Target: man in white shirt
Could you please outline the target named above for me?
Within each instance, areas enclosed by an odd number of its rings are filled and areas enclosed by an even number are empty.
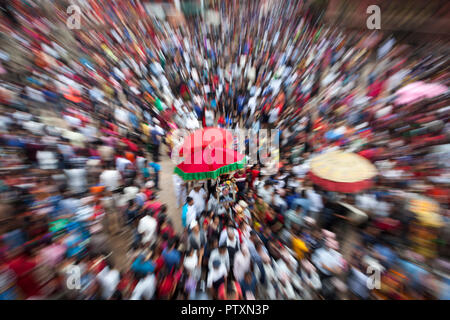
[[[322,211],[323,207],[323,203],[321,195],[318,193],[313,189],[308,189],[307,191],[306,189],[306,195],[307,197],[310,201],[311,206],[310,207],[310,211],[312,214],[312,218],[316,219],[318,218],[318,214]]]
[[[364,193],[356,196],[356,207],[357,207],[362,210],[368,212],[370,212],[375,209],[377,203],[374,195],[366,193]]]
[[[181,177],[176,174],[172,175],[175,194],[176,195],[177,207],[180,208],[183,204],[183,202],[186,198],[186,185],[184,181]]]
[[[141,240],[143,244],[153,244],[153,243],[156,239],[157,223],[156,219],[152,218],[150,212],[140,220],[138,226],[138,233],[142,235],[142,239]]]
[[[145,278],[141,279],[136,286],[131,296],[131,300],[151,300],[153,297],[156,290],[156,279],[154,274],[148,274]]]
[[[237,281],[241,282],[244,278],[245,273],[250,270],[251,260],[250,254],[248,249],[245,245],[243,246],[242,246],[241,250],[237,252],[234,259],[233,272],[235,277]]]
[[[213,270],[213,261],[218,260],[225,266],[226,270],[230,270],[230,261],[228,251],[226,245],[227,244],[224,244],[213,250],[211,252],[208,265],[209,271]]]
[[[122,184],[122,177],[118,170],[116,170],[113,168],[106,168],[106,166],[104,170],[100,175],[100,184],[104,185],[108,190],[113,191],[120,187]]]
[[[210,270],[208,274],[207,281],[207,287],[209,288],[213,288],[213,287],[217,290],[221,283],[224,283],[228,273],[227,269],[223,263],[218,260],[213,260],[212,264],[213,266]]]
[[[121,172],[123,172],[127,166],[128,165],[133,163],[129,160],[123,157],[117,157],[116,160],[116,168]]]
[[[268,204],[271,204],[274,192],[274,190],[270,181],[266,181],[263,186],[258,189],[258,194],[263,200],[265,202]]]
[[[234,237],[235,239],[239,239],[239,233],[236,228],[235,228],[231,226],[226,227],[228,228],[223,229],[219,237],[219,245],[226,245],[229,233],[234,233]]]
[[[70,188],[72,192],[77,193],[82,193],[86,191],[87,190],[87,186],[86,169],[84,168],[74,168],[70,169],[64,170],[64,172],[67,177],[67,181]]]
[[[186,225],[189,229],[189,227],[193,221],[195,221],[197,216],[195,206],[191,197],[188,197],[189,201],[190,199],[192,203],[189,203],[188,201],[188,206],[186,216]]]
[[[202,188],[200,184],[196,184],[193,190],[189,193],[189,197],[193,198],[194,202],[194,206],[196,213],[197,217],[199,217],[201,213],[201,212],[205,210],[205,203],[207,195],[206,191]]]
[[[317,268],[324,274],[330,276],[337,274],[341,269],[341,265],[342,255],[338,252],[326,246],[317,250],[312,257],[312,261]]]
[[[106,266],[102,271],[97,274],[97,279],[101,288],[101,293],[102,299],[108,300],[112,297],[120,280],[120,275],[119,271],[112,268],[112,266]]]

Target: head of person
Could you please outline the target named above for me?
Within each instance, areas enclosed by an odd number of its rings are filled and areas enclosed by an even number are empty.
[[[236,300],[237,296],[237,292],[235,282],[230,278],[228,278],[227,281],[226,292],[226,296],[227,300]]]
[[[223,244],[219,246],[218,251],[219,249],[219,254],[223,255],[227,252],[227,248],[225,244]]]
[[[192,197],[187,197],[186,203],[190,206],[192,206],[194,202]]]
[[[253,276],[251,272],[249,271],[245,273],[244,279],[246,283],[251,283],[252,281]]]
[[[175,249],[177,245],[177,240],[175,238],[171,238],[170,240],[169,238],[168,244],[168,248],[171,250]]]

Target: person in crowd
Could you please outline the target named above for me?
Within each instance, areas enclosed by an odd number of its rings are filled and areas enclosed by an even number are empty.
[[[206,204],[206,200],[207,194],[203,187],[202,187],[200,183],[196,183],[193,188],[189,194],[189,198],[190,197],[193,199],[194,203],[194,207],[196,211],[196,215],[198,219],[201,213],[205,210]]]
[[[142,236],[141,238],[142,243],[150,245],[154,243],[156,240],[157,235],[156,232],[157,227],[157,223],[156,219],[152,216],[152,214],[151,210],[148,210],[144,216],[139,220],[138,231]]]
[[[191,231],[188,238],[188,248],[194,248],[195,250],[199,250],[203,248],[206,244],[206,236],[203,228],[200,229],[200,227],[197,221],[195,220],[191,222],[190,229]]]

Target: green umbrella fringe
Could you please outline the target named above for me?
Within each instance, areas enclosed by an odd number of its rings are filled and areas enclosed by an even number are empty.
[[[180,176],[184,181],[198,181],[202,180],[215,179],[221,175],[234,171],[238,170],[243,169],[246,163],[246,157],[239,161],[222,167],[217,169],[218,170],[203,172],[187,173],[183,171],[179,168],[175,166],[174,172]]]

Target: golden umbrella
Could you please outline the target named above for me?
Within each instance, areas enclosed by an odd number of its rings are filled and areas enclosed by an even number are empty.
[[[373,164],[365,158],[355,153],[339,151],[333,151],[325,153],[313,158],[311,162],[309,176],[314,183],[329,191],[348,193],[355,193],[372,187],[372,179],[377,175],[377,171]]]

